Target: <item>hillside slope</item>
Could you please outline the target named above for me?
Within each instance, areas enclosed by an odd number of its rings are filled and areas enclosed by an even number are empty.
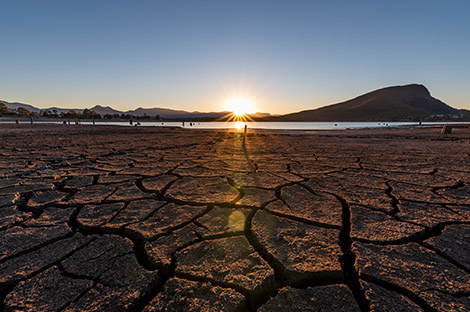
[[[317,109],[307,110],[282,116],[281,119],[288,121],[349,121],[353,122],[366,121],[405,121],[423,119],[438,115],[459,115],[461,112],[437,99],[433,98],[428,90],[425,86],[417,84],[389,87],[373,91],[350,100],[344,102],[323,107]]]

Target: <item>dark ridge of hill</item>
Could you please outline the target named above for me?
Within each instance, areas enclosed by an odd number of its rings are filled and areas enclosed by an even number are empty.
[[[140,107],[138,108],[133,110],[129,110],[125,113],[137,116],[143,116],[145,115],[150,116],[154,116],[159,115],[162,117],[172,116],[177,115],[187,115],[191,113],[181,110],[175,110],[167,108],[144,108]]]
[[[109,115],[117,114],[121,114],[124,112],[111,108],[113,107],[107,106],[106,107],[99,105],[95,105],[95,106],[90,109],[90,110],[102,115],[111,114]]]
[[[16,102],[9,102],[1,100],[0,99],[0,103],[3,104],[10,109],[14,110],[18,110],[20,107],[28,110],[31,112],[38,112],[41,110],[29,104],[22,103]]]
[[[468,111],[455,109],[439,100],[432,97],[429,91],[425,86],[417,84],[409,84],[411,85],[389,87],[376,90],[347,101],[314,109],[284,115],[279,118],[284,121],[313,121],[317,122],[328,121],[346,122],[379,121],[401,121],[424,120],[435,117],[444,116],[458,116],[469,113]]]
[[[190,112],[182,110],[177,110],[166,108],[145,108],[139,107],[138,109],[132,110],[127,111],[126,114],[130,114],[136,116],[159,116],[162,118],[176,119],[199,118],[220,118],[228,114],[225,112]]]

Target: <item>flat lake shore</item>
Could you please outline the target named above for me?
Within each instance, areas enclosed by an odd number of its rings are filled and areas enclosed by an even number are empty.
[[[100,126],[0,124],[0,310],[13,311],[311,311],[466,311],[470,305],[470,127],[454,127],[451,134],[440,134],[441,127],[426,127],[311,131],[249,130],[245,138],[241,130]]]

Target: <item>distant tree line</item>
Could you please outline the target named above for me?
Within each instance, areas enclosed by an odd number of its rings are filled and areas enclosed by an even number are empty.
[[[30,111],[26,109],[21,107],[16,111],[9,108],[4,104],[2,103],[0,103],[0,116],[31,116],[31,112]]]
[[[89,109],[84,109],[81,113],[74,110],[70,110],[67,112],[60,112],[59,114],[57,110],[42,110],[38,113],[36,112],[32,112],[20,106],[17,110],[13,110],[9,108],[4,104],[0,102],[0,116],[5,116],[32,117],[54,118],[67,119],[120,119],[129,120],[133,119],[138,120],[160,120],[160,116],[146,116],[148,115],[141,116],[137,116],[129,114],[106,114],[102,115],[94,111]]]

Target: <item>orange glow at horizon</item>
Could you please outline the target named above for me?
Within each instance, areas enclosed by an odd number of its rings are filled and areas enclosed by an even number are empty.
[[[232,98],[231,98],[225,102],[225,110],[233,112],[234,115],[238,117],[245,116],[243,115],[254,113],[256,112],[255,104],[254,103],[251,99],[244,97],[234,97]]]
[[[233,128],[239,130],[245,128],[246,122],[253,121],[253,119],[248,115],[256,112],[255,102],[251,99],[247,97],[239,96],[234,96],[225,101],[224,104],[223,110],[227,112],[227,115],[223,116],[218,119],[220,121],[224,121],[233,122]]]

